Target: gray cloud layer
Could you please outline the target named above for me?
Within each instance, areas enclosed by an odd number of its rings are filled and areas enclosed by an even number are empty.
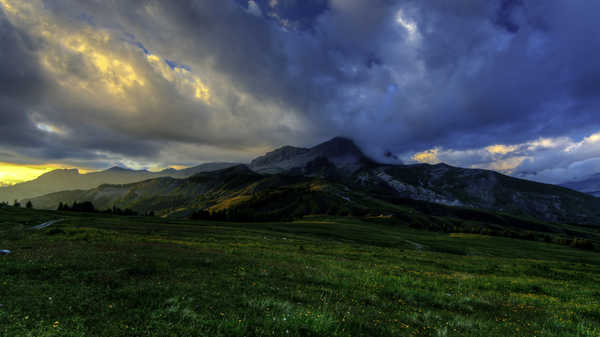
[[[182,164],[215,159],[244,160],[281,144],[311,145],[338,134],[354,138],[372,155],[379,158],[386,151],[403,154],[439,147],[460,152],[496,144],[523,144],[541,138],[570,137],[574,143],[599,130],[600,84],[600,26],[595,23],[600,4],[589,1],[435,1],[341,0],[317,1],[148,1],[49,1],[26,3],[0,0],[0,80],[0,150],[28,160],[57,161],[103,166],[115,161],[144,165]],[[535,165],[537,152],[527,153],[527,162],[514,172],[548,169]],[[545,153],[543,162],[552,165],[554,156],[565,156],[559,151]],[[592,150],[579,161],[600,157],[600,150]],[[163,60],[175,61],[181,67],[170,68]],[[478,160],[454,163],[468,166]]]

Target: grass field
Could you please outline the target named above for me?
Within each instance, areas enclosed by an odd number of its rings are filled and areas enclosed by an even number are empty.
[[[389,224],[363,223],[356,219],[316,217],[294,222],[253,224],[180,221],[148,217],[73,214],[6,208],[0,210],[0,249],[10,249],[13,254],[0,256],[0,335],[5,336],[475,336],[600,336],[600,254],[554,244],[472,234],[426,232]],[[27,228],[58,217],[66,221],[38,231]]]

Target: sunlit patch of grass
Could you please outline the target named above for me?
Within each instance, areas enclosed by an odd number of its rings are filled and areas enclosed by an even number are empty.
[[[242,203],[247,201],[251,199],[253,197],[250,195],[238,195],[236,196],[219,201],[220,202],[215,205],[210,207],[209,210],[213,212],[218,211],[225,210]]]
[[[476,239],[487,239],[491,236],[479,234],[465,233],[451,233],[448,235],[452,238],[457,238]]]

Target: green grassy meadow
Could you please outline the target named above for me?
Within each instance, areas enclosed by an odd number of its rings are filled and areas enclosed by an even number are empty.
[[[286,223],[226,223],[164,219],[156,217],[121,217],[97,214],[78,214],[6,208],[0,210],[0,249],[11,249],[12,255],[0,255],[0,336],[474,336],[600,336],[600,253],[555,244],[473,234],[431,232],[412,229],[405,225],[364,222],[354,218],[332,217],[312,217]],[[45,221],[61,218],[65,221],[42,230],[28,229]]]

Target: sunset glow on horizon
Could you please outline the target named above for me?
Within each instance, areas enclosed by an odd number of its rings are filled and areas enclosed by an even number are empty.
[[[44,174],[57,169],[72,169],[73,167],[64,166],[59,164],[43,164],[35,165],[17,164],[2,162],[0,162],[0,185],[8,185],[8,186],[28,181],[33,180]],[[92,172],[92,170],[79,168],[78,169],[81,174]]]

